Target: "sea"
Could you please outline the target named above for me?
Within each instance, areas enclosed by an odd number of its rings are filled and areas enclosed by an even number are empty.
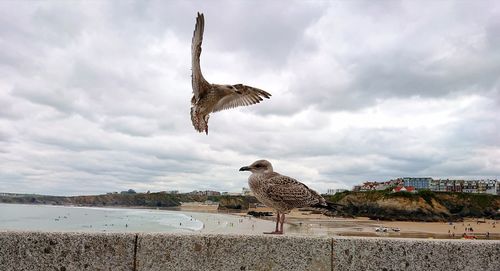
[[[189,213],[185,213],[174,211],[147,209],[109,208],[91,207],[67,206],[39,205],[6,204],[0,204],[0,230],[37,231],[65,231],[72,232],[76,231],[93,232],[188,232],[199,231],[204,227],[203,222],[191,217]]]

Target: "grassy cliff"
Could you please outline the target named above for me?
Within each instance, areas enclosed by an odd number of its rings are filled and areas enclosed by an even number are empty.
[[[331,201],[345,205],[344,211],[348,214],[355,216],[366,216],[373,219],[392,220],[433,221],[456,221],[461,220],[465,217],[475,217],[480,218],[485,217],[496,218],[500,218],[500,196],[483,194],[451,193],[440,192],[436,193],[426,190],[420,191],[416,194],[404,192],[395,193],[386,190],[382,191],[356,192],[348,191],[331,196],[325,197]]]
[[[219,200],[219,205],[218,209],[221,210],[248,210],[251,203],[258,203],[257,199],[255,197],[251,196],[221,196]]]
[[[183,194],[151,193],[133,193],[115,194],[66,197],[60,196],[34,195],[0,195],[0,203],[36,204],[61,205],[100,206],[98,207],[109,206],[149,207],[173,207],[180,206],[182,202],[204,202],[208,200],[215,202],[219,202],[219,210],[245,210],[249,208],[249,204],[258,202],[255,197],[243,196],[207,196]]]
[[[181,202],[203,202],[207,200],[219,201],[220,196],[202,196],[183,194],[149,193],[134,193],[132,194],[111,194],[84,196],[64,197],[60,196],[32,195],[0,196],[0,203],[7,203],[34,204],[65,205],[102,206],[120,206],[143,207],[172,207],[179,206]]]

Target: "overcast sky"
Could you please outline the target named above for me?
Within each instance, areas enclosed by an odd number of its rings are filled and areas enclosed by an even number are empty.
[[[334,1],[92,1],[0,1],[0,192],[9,192],[66,195],[93,194],[132,189],[139,191],[179,190],[185,192],[196,190],[240,191],[247,183],[248,174],[237,169],[258,159],[268,159],[277,171],[302,181],[320,192],[333,188],[348,188],[367,180],[383,180],[406,176],[429,176],[437,178],[500,178],[500,4],[496,1]],[[201,64],[205,78],[212,83],[236,84],[242,83],[272,92],[272,98],[257,105],[211,114],[209,135],[196,133],[189,117],[191,95],[191,40],[197,11],[205,13],[205,31]]]

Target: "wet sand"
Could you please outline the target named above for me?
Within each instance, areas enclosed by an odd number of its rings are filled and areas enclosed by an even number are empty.
[[[399,221],[377,221],[362,217],[353,219],[328,217],[321,214],[315,214],[308,211],[300,211],[296,209],[287,215],[285,229],[286,235],[305,235],[372,236],[383,237],[457,239],[463,238],[464,233],[469,236],[474,236],[479,239],[486,239],[489,232],[489,239],[500,239],[500,221],[477,219],[469,219],[464,222],[447,223],[443,222],[421,222]],[[205,226],[199,233],[255,234],[260,234],[274,230],[275,224],[275,217],[256,218],[246,215],[247,211],[236,213],[225,214],[217,211],[217,205],[192,205],[176,208],[184,213],[191,213],[193,217],[203,222]],[[263,207],[249,210],[264,212],[273,210]],[[388,232],[376,232],[375,228],[385,227]],[[393,231],[394,228],[400,228],[399,232]],[[217,215],[211,215],[206,213],[217,213]],[[465,228],[473,228],[471,230]]]

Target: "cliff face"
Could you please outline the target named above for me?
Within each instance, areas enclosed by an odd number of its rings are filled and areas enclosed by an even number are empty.
[[[454,221],[461,220],[465,217],[495,217],[499,219],[500,215],[497,211],[500,207],[500,196],[467,194],[457,193],[433,193],[426,190],[416,194],[404,193],[391,193],[387,191],[371,191],[369,192],[344,192],[327,199],[345,205],[344,213],[355,216],[365,216],[373,219],[392,220],[433,221]]]
[[[111,205],[120,206],[135,206],[158,207],[168,207],[179,206],[180,204],[179,198],[169,194],[154,193],[146,194],[140,193],[142,194],[123,194],[125,195],[117,194],[104,195],[92,196],[83,196],[71,197],[72,202],[77,205],[88,205],[107,206]]]
[[[123,206],[146,207],[172,207],[179,206],[181,202],[204,201],[208,199],[216,202],[218,198],[203,196],[197,196],[182,194],[149,193],[137,193],[135,194],[111,194],[86,196],[64,197],[57,196],[35,195],[2,196],[0,196],[0,202],[7,203],[36,204],[67,205],[103,206]]]
[[[219,203],[218,210],[248,210],[249,208],[250,203],[256,203],[258,202],[255,197],[247,196],[222,196],[220,199]]]

